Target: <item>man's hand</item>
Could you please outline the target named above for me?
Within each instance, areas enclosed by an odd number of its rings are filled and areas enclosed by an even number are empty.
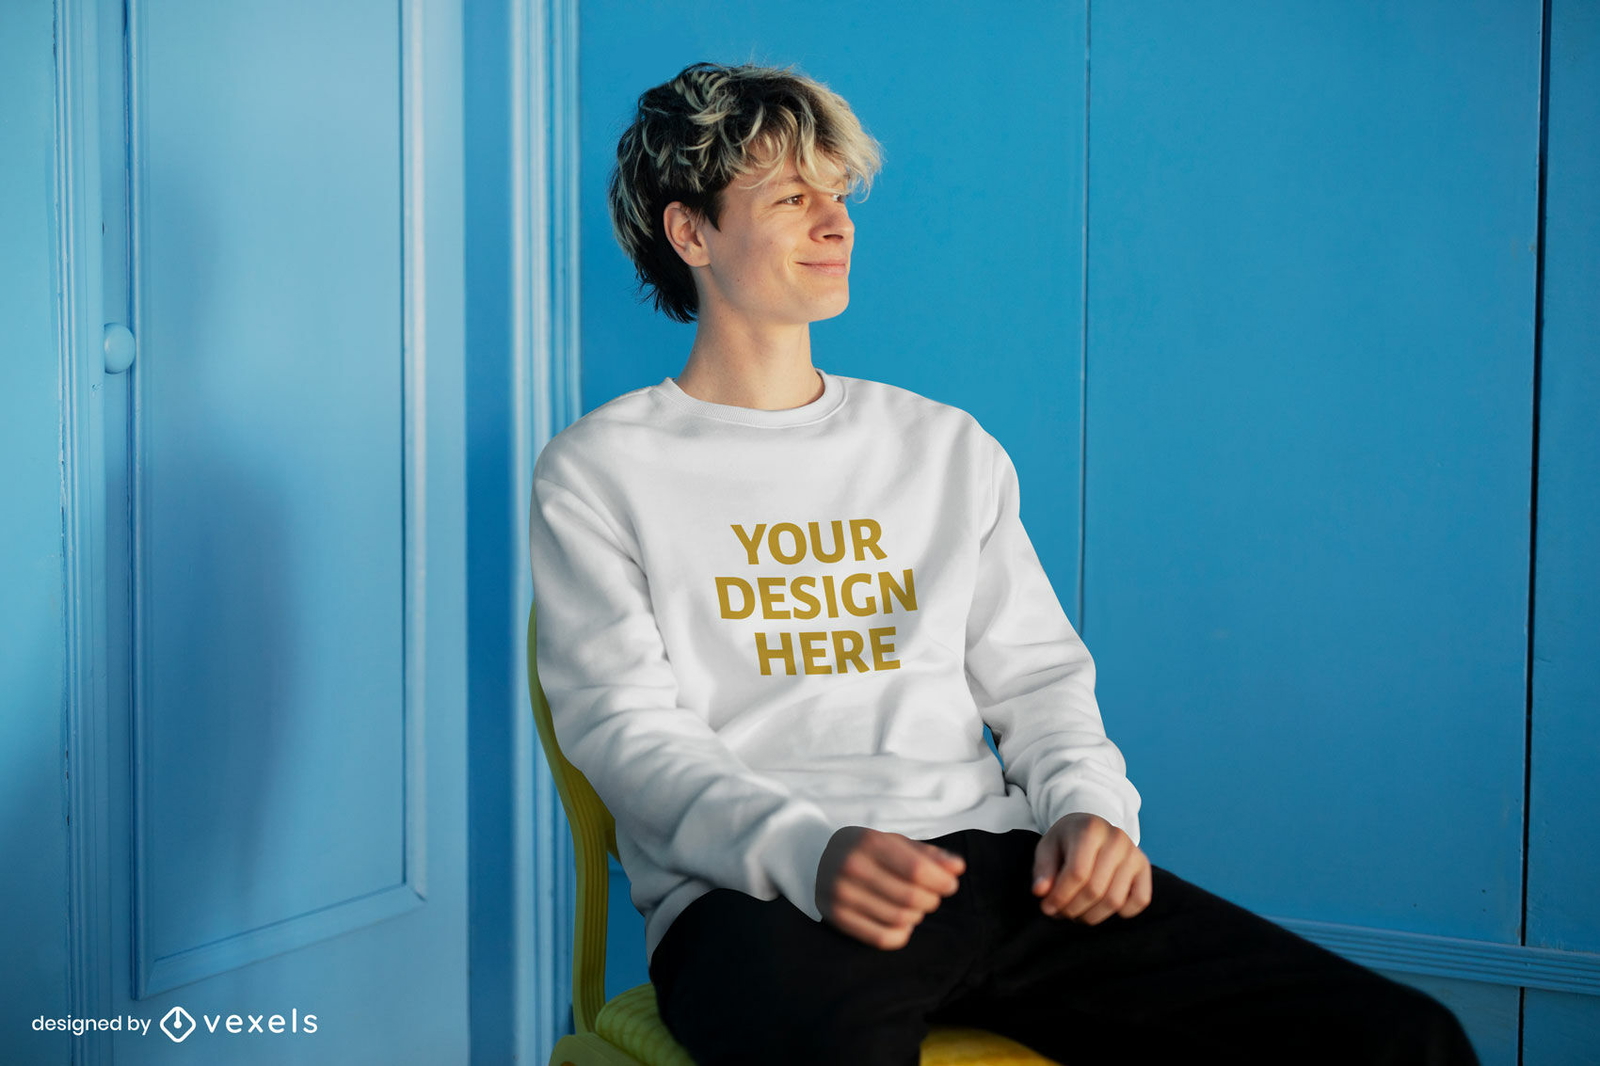
[[[882,950],[896,950],[906,945],[915,926],[947,897],[956,893],[965,860],[938,847],[895,833],[887,833],[860,826],[848,826],[834,832],[819,861],[815,903],[824,918],[845,933]]]
[[[1032,892],[1042,897],[1041,910],[1052,917],[1064,916],[1094,926],[1113,914],[1134,917],[1149,904],[1152,894],[1151,864],[1126,833],[1099,816],[1077,812],[1060,818],[1044,835],[1036,847]]]

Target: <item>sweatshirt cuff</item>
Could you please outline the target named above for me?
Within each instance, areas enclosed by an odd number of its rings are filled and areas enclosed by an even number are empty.
[[[1036,813],[1046,821],[1040,832],[1046,832],[1061,818],[1074,813],[1088,813],[1102,818],[1128,835],[1135,847],[1139,844],[1140,830],[1137,814],[1139,803],[1137,797],[1130,803],[1110,791],[1091,786],[1079,785],[1062,794],[1047,798]]]
[[[817,877],[822,854],[838,827],[820,818],[808,818],[794,825],[773,850],[772,879],[784,896],[798,909],[815,922],[823,920],[815,901]]]

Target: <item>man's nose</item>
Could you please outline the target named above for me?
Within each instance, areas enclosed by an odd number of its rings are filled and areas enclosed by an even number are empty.
[[[847,240],[853,236],[854,226],[845,204],[839,201],[830,201],[821,224],[822,236],[829,238],[837,238]]]

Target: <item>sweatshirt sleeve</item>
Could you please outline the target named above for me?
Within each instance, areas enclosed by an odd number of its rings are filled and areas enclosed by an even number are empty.
[[[653,614],[647,577],[617,527],[575,491],[535,474],[530,520],[530,549],[537,617],[536,663],[563,755],[585,775],[620,827],[658,866],[767,900],[781,895],[814,920],[822,920],[815,901],[817,868],[826,845],[836,828],[815,803],[796,797],[781,783],[752,769],[728,747],[696,711],[679,705],[677,683]]]
[[[1093,813],[1125,831],[1136,845],[1140,838],[1138,815],[1142,798],[1128,779],[1123,754],[1106,735],[1094,691],[1095,667],[1089,652],[1067,618],[1021,522],[1019,481],[1012,461],[998,441],[984,433],[984,443],[992,449],[992,481],[979,527],[980,547],[976,585],[966,633],[966,669],[969,686],[984,719],[994,733],[1007,778],[1022,788],[1044,830],[1069,813]]]

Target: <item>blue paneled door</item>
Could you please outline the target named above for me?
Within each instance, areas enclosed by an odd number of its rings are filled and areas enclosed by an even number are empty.
[[[182,0],[106,0],[95,7],[101,156],[98,176],[104,210],[104,307],[133,365],[104,379],[108,747],[103,860],[109,883],[104,929],[83,918],[110,964],[108,1013],[154,1020],[150,1031],[109,1037],[115,1062],[463,1062],[467,1060],[464,599],[459,6],[456,0],[288,0],[268,5]]]

